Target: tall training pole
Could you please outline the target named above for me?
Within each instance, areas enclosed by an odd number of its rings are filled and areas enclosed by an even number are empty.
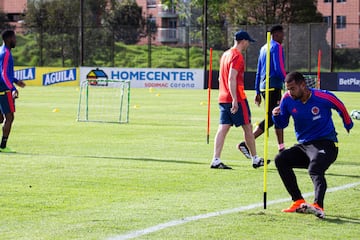
[[[208,4],[208,0],[204,0],[203,13],[204,17],[203,28],[203,48],[204,66],[204,82],[206,81],[207,65],[207,34],[208,22],[207,18]],[[207,143],[209,143],[209,134],[207,137]],[[209,101],[208,99],[208,104],[210,104]],[[207,120],[209,121],[209,119]],[[209,124],[209,122],[207,123]],[[208,113],[209,115],[209,112]]]
[[[269,118],[268,120],[269,102],[269,88],[270,58],[270,41],[271,37],[270,36],[270,32],[267,32],[267,45],[266,66],[266,79],[265,100],[265,116],[264,137],[264,183],[263,190],[264,194],[263,195],[264,209],[266,209],[267,203],[267,171],[268,163],[267,165],[268,153],[268,140],[269,136],[268,132]]]
[[[321,66],[321,62],[322,52],[320,48],[318,51],[318,62],[317,77],[316,88],[319,89],[320,89],[320,84],[321,78],[320,80]]]
[[[207,144],[209,144],[210,128],[210,108],[211,92],[212,74],[212,48],[210,48],[209,65],[209,69],[208,86],[208,97],[207,104],[208,108],[207,119]]]
[[[204,73],[204,82],[206,81],[207,65],[207,31],[208,25],[207,14],[208,8],[207,4],[207,0],[204,0],[203,13],[204,17],[203,26],[203,49]]]
[[[79,53],[80,51],[79,58],[79,66],[84,66],[84,0],[80,0],[80,16],[79,20],[80,24],[80,29],[79,33],[80,35]]]

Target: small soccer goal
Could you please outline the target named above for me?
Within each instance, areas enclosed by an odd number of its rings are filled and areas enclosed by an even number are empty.
[[[319,90],[320,86],[320,83],[318,78],[317,75],[313,74],[304,74],[304,76],[307,86],[311,88],[318,88]]]
[[[115,123],[128,123],[129,121],[130,88],[130,81],[117,80],[105,79],[101,80],[97,79],[87,79],[86,81],[82,81],[80,87],[80,93],[78,107],[77,121],[84,122],[92,122]]]

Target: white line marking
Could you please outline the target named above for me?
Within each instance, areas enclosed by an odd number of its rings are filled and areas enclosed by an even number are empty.
[[[195,216],[186,217],[182,219],[175,220],[165,223],[160,224],[141,230],[134,231],[123,235],[119,235],[114,237],[109,238],[109,240],[123,240],[135,238],[171,227],[176,226],[190,222],[199,220],[218,216],[223,215],[235,213],[253,209],[264,206],[262,202],[260,203],[250,204],[250,205],[237,208],[203,214]],[[341,186],[335,187],[327,189],[327,192],[334,192],[354,187],[360,185],[360,181],[355,183],[348,184]],[[284,198],[282,199],[274,200],[267,202],[267,205],[272,205],[285,202],[287,201],[291,201],[291,198]],[[313,196],[313,193],[305,193],[302,197],[308,197]]]

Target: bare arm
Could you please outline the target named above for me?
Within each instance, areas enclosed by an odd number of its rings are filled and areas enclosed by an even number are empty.
[[[236,79],[238,72],[238,71],[232,68],[231,68],[229,72],[228,81],[229,90],[232,97],[232,104],[231,113],[235,114],[238,110],[238,106],[237,91],[237,83]]]

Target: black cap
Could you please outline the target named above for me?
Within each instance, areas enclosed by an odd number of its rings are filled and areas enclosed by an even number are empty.
[[[245,31],[241,30],[237,32],[236,32],[234,36],[235,40],[239,41],[242,40],[247,40],[251,42],[255,42],[255,40],[251,38],[249,34]]]

